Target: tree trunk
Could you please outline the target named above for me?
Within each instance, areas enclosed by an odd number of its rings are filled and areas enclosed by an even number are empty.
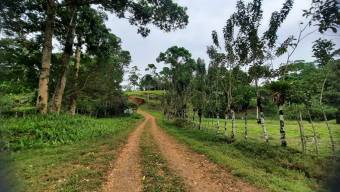
[[[232,122],[232,131],[231,138],[234,139],[236,134],[236,130],[235,119],[235,114],[234,110],[231,110]]]
[[[283,111],[283,105],[279,105],[279,112],[280,128],[280,136],[281,146],[286,147],[287,145],[286,137],[285,128],[285,123]]]
[[[198,128],[200,131],[201,127],[202,118],[202,114],[201,110],[198,110],[199,123]]]
[[[228,135],[227,132],[227,125],[228,115],[226,112],[225,116],[224,129],[224,135],[227,136]]]
[[[260,120],[259,118],[258,123],[260,123],[261,127],[262,128],[265,142],[269,143],[267,142],[269,142],[268,135],[265,125],[265,122],[263,110],[261,102],[261,98],[258,97],[257,100],[257,106],[259,110],[260,114],[260,118],[259,116]]]
[[[324,118],[325,123],[328,130],[330,140],[332,152],[333,154],[334,157],[335,155],[335,144],[334,142],[332,130],[328,123],[328,120],[323,108],[322,106],[322,110]]]
[[[257,100],[256,111],[256,117],[258,124],[260,122],[259,113],[259,107],[260,103],[259,105],[260,99],[260,97],[258,89],[258,81],[259,80],[255,79],[255,83],[256,95]]]
[[[69,25],[67,31],[65,44],[63,53],[61,61],[61,70],[59,79],[57,83],[53,97],[52,108],[51,112],[59,113],[61,109],[61,106],[67,78],[67,73],[68,67],[70,60],[71,55],[72,57],[73,51],[74,36],[75,26],[74,17],[76,10],[76,9],[72,7],[71,6],[70,11],[71,16]]]
[[[300,111],[299,114],[299,119],[298,121],[300,133],[301,144],[302,148],[302,152],[305,153],[306,151],[306,142],[304,132],[304,128],[302,122],[302,116]]]
[[[325,79],[323,81],[320,93],[320,99],[319,97],[320,106],[322,104],[323,94],[325,86],[328,76],[328,72],[327,71]]]
[[[55,4],[54,0],[47,0],[46,3],[47,8],[46,12],[47,16],[45,23],[44,39],[43,46],[41,64],[41,69],[39,77],[39,87],[37,101],[36,106],[38,111],[42,114],[46,114],[48,111],[48,85],[49,81],[50,69],[52,50],[52,42],[54,30],[55,14]]]
[[[307,110],[310,122],[312,127],[313,135],[314,142],[316,154],[319,155],[318,141],[315,128],[314,124],[312,120],[312,118],[310,114],[310,112],[311,111]]]
[[[219,115],[217,113],[217,133],[219,133],[220,123]]]
[[[323,107],[322,101],[324,89],[327,79],[328,78],[329,70],[327,72],[321,88],[320,97],[320,103],[322,110],[324,118],[324,120],[326,124],[329,134],[330,141],[331,145],[331,149],[332,149],[333,156],[335,156],[335,146],[333,136],[332,130],[328,123],[328,120]]]
[[[72,115],[75,115],[76,109],[76,104],[77,98],[79,94],[79,71],[80,67],[81,51],[81,47],[79,44],[76,49],[76,53],[75,72],[74,92],[70,95],[69,113]]]
[[[245,135],[244,136],[246,141],[248,138],[248,130],[247,121],[247,117],[248,113],[247,115],[247,109],[245,109],[244,120],[244,129],[245,127],[244,133]]]

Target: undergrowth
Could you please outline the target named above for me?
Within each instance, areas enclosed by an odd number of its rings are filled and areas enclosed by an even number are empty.
[[[98,119],[86,116],[79,116],[81,115],[71,116],[64,114],[60,115],[45,115],[47,116],[34,115],[22,118],[4,118],[0,119],[1,151],[15,151],[24,149],[41,147],[46,146],[52,146],[60,144],[69,144],[77,141],[115,134],[116,132],[120,131],[120,127],[125,127],[124,124],[128,121],[141,118],[137,115],[133,115],[129,117],[108,118],[104,119]]]

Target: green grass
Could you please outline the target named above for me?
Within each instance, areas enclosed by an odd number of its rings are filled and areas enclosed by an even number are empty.
[[[141,116],[136,116],[105,119],[96,119],[82,116],[70,117],[63,115],[59,116],[31,117],[28,119],[10,119],[2,120],[6,125],[6,142],[10,141],[8,151],[1,154],[1,170],[7,175],[13,176],[8,178],[7,184],[15,191],[30,191],[34,192],[43,191],[98,191],[105,180],[111,163],[115,159],[118,148],[124,144],[128,135],[140,120]],[[37,137],[37,133],[32,130],[35,128],[43,132],[43,137]]]
[[[37,115],[33,115],[23,118],[4,118],[0,119],[0,134],[3,142],[1,148],[7,151],[15,151],[30,148],[37,148],[47,146],[53,146],[61,144],[68,144],[76,142],[80,140],[89,139],[109,135],[113,135],[121,130],[113,127],[125,127],[125,121],[132,121],[139,118],[138,116],[127,117],[110,119],[111,118],[101,119],[96,119],[91,117],[85,116],[52,115],[43,116]]]
[[[159,112],[155,111],[151,111],[153,115],[157,118],[158,124],[170,134],[197,152],[205,154],[213,161],[221,165],[230,170],[232,174],[245,180],[258,187],[272,191],[326,191],[326,180],[333,174],[330,158],[317,157],[310,155],[303,154],[299,151],[291,147],[283,148],[277,145],[269,145],[257,139],[252,139],[246,142],[241,138],[242,136],[240,132],[236,141],[229,144],[223,134],[216,135],[216,130],[210,129],[206,129],[205,131],[194,129],[191,127],[178,127],[172,122],[164,120],[163,115]],[[261,131],[254,131],[254,137],[255,135]],[[269,128],[270,122],[266,126]],[[270,129],[270,133],[275,131]],[[274,142],[272,137],[271,142]]]
[[[143,191],[148,192],[161,192],[159,191],[176,192],[184,191],[184,184],[181,178],[175,175],[171,172],[167,166],[167,162],[162,156],[159,150],[157,145],[152,137],[148,131],[144,131],[141,140],[141,163],[143,166]]]

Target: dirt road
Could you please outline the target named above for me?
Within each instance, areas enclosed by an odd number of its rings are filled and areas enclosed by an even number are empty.
[[[139,144],[141,135],[145,127],[148,120],[149,119],[145,119],[130,135],[128,139],[127,143],[120,152],[113,166],[113,170],[110,173],[107,181],[103,187],[103,192],[137,192],[142,191],[141,173],[141,169],[139,159]]]
[[[140,111],[139,113],[143,115],[145,119],[129,137],[128,142],[124,148],[121,151],[114,165],[113,170],[109,176],[108,181],[104,187],[104,191],[115,191],[119,192],[128,191],[141,191],[142,187],[141,183],[142,178],[139,157],[139,142],[141,134],[147,124],[151,126],[149,130],[151,134],[158,145],[162,154],[168,163],[170,170],[174,171],[175,174],[183,178],[186,185],[187,191],[200,192],[229,192],[240,191],[244,192],[251,191],[260,191],[252,186],[231,175],[230,173],[221,167],[211,162],[203,155],[193,152],[185,146],[179,143],[157,126],[155,118],[146,112]]]

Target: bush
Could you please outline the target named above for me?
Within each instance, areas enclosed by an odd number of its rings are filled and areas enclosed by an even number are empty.
[[[137,104],[130,101],[127,102],[127,107],[131,109],[136,110],[138,109],[138,105]]]
[[[13,115],[19,116],[23,116],[27,114],[31,114],[36,112],[35,106],[34,108],[33,105],[33,101],[35,96],[34,92],[30,92],[32,93],[11,94],[4,94],[0,95],[0,115],[3,116],[15,116]]]
[[[313,104],[310,109],[310,113],[313,120],[324,120],[323,112],[322,111],[322,106],[328,119],[334,119],[336,116],[337,109],[333,107],[325,105],[323,106],[317,103],[313,103]],[[303,120],[304,119],[309,120],[308,112],[304,105],[300,104],[291,104],[293,105],[285,106],[285,110],[284,108],[286,118],[291,119],[298,119],[299,117],[299,112],[301,112]]]
[[[122,115],[124,114],[124,110],[129,108],[130,107],[128,101],[126,97],[121,96],[117,95],[119,96],[112,96],[112,97],[101,100],[92,100],[88,98],[82,98],[78,100],[78,113],[81,114],[86,114],[93,115],[97,117],[109,117]]]

